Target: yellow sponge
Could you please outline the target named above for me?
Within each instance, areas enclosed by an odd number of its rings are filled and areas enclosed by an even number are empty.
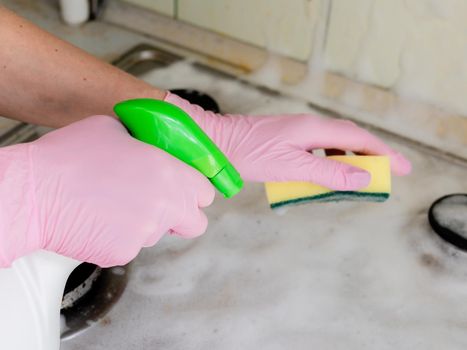
[[[382,202],[388,198],[391,191],[391,183],[390,162],[388,157],[384,156],[330,156],[327,158],[346,163],[366,170],[371,174],[371,180],[369,185],[365,188],[358,191],[334,191],[324,187],[308,182],[271,182],[265,184],[267,197],[271,208],[276,208],[288,205],[318,201],[319,202],[325,202],[347,200],[360,200]]]

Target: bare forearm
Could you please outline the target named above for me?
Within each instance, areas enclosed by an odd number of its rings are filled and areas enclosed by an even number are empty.
[[[138,79],[49,34],[22,18],[0,6],[0,115],[14,119],[46,126],[59,127],[94,114],[112,114],[112,108],[115,103],[125,99],[140,97],[164,98],[165,93]]]

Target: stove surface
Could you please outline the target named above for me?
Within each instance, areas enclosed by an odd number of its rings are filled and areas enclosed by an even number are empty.
[[[431,230],[427,218],[428,208],[435,199],[449,193],[467,191],[466,168],[446,161],[382,135],[387,141],[409,157],[413,163],[412,176],[393,179],[393,194],[386,203],[334,203],[307,205],[291,208],[283,216],[269,210],[262,184],[247,184],[238,197],[228,200],[219,197],[207,211],[210,223],[206,234],[194,240],[186,240],[166,235],[154,248],[146,248],[135,260],[128,284],[120,300],[103,320],[81,335],[62,343],[62,350],[146,349],[378,349],[465,349],[467,345],[467,255],[443,243]],[[262,90],[180,59],[166,67],[143,73],[142,78],[162,88],[193,88],[209,93],[218,101],[223,111],[234,113],[316,113],[307,104]]]

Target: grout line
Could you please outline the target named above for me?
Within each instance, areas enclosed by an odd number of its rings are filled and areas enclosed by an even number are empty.
[[[174,15],[174,19],[177,20],[179,19],[178,8],[179,10],[178,4],[178,0],[173,0],[173,7]]]
[[[326,51],[327,41],[329,30],[330,25],[332,8],[333,4],[333,0],[330,0],[330,1],[326,3],[325,17],[324,29],[322,41],[321,46],[322,44],[321,51],[321,57],[323,58]]]

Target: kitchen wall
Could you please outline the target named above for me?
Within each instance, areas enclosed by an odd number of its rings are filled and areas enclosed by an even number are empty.
[[[310,57],[313,34],[315,13],[309,0],[225,0],[216,1],[208,0],[125,0],[129,2],[150,9],[177,19],[242,41],[287,56],[305,61]]]
[[[172,17],[176,17],[176,0],[125,0],[125,2],[131,3],[146,9],[152,10],[165,15]]]
[[[340,0],[332,0],[325,52],[326,68],[343,74],[356,80],[394,90],[401,94],[423,100],[467,116],[467,2],[462,0]]]
[[[147,24],[139,20],[147,11],[127,19],[127,25],[190,49],[243,68],[242,78],[308,100],[312,103],[342,115],[385,129],[459,157],[467,158],[467,99],[463,97],[467,92],[467,3],[463,0],[275,0],[196,0],[125,0],[145,9],[151,9],[164,15],[158,18],[148,18]],[[110,15],[111,22],[119,16]]]

